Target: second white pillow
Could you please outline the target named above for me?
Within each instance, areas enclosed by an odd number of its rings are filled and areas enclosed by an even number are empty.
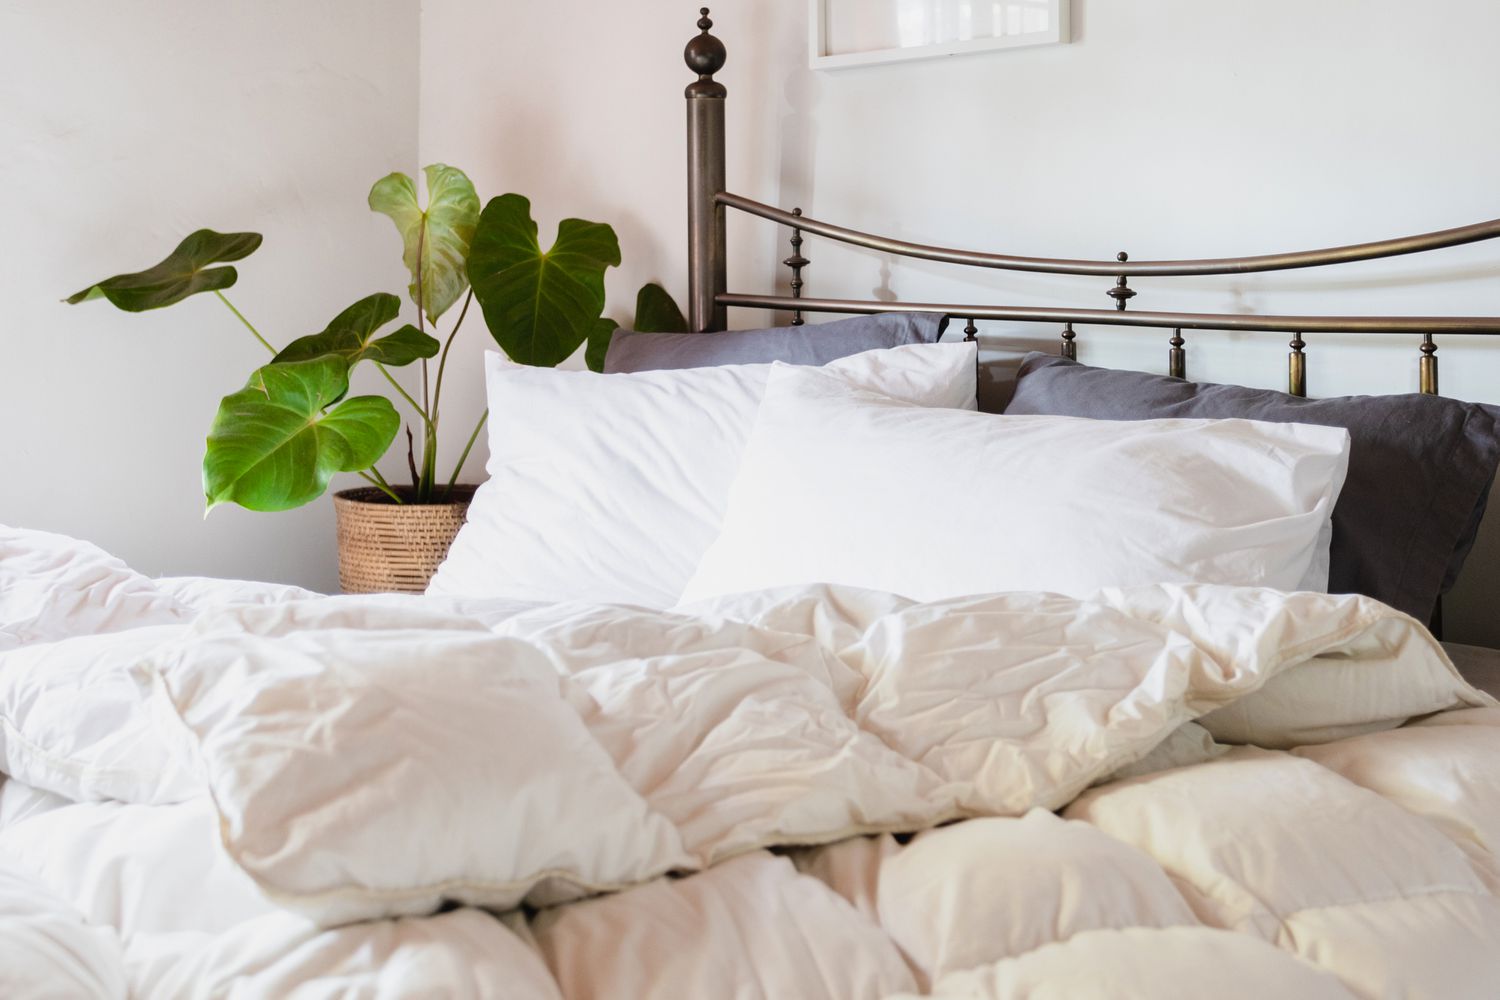
[[[779,585],[835,583],[888,591],[923,601],[977,593],[1029,590],[1084,596],[1100,588],[1164,583],[1206,583],[1299,589],[1313,565],[1347,468],[1349,437],[1344,429],[1240,420],[1099,421],[1066,417],[1005,416],[917,407],[858,387],[828,372],[776,365],[731,493],[721,531],[684,591],[682,602]]]
[[[674,603],[718,530],[724,505],[772,366],[758,364],[618,374],[520,367],[492,352],[487,355],[489,479],[477,490],[464,525],[429,587],[428,594],[548,602],[576,600],[663,608]],[[870,351],[840,359],[828,365],[855,383],[926,406],[975,407],[975,344],[937,342]]]

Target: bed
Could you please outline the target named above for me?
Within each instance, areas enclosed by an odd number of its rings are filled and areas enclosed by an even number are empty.
[[[1435,334],[1500,334],[1498,318],[1193,316],[1129,310],[1129,277],[1319,266],[1500,236],[1500,222],[1354,248],[1229,261],[1052,261],[903,245],[748,201],[724,188],[722,47],[705,12],[688,49],[690,325],[687,342],[615,338],[611,374],[540,372],[489,359],[491,405],[558,417],[507,422],[470,521],[427,595],[321,596],[283,585],[145,577],[86,541],[0,527],[0,995],[7,997],[1152,997],[1494,997],[1500,962],[1500,704],[1490,692],[1500,653],[1439,643],[1440,597],[1467,557],[1500,456],[1493,411],[1438,396]],[[959,264],[1109,276],[1110,310],[871,302],[803,297],[804,233]],[[1418,335],[1422,395],[1308,401],[1303,332]],[[1182,328],[1292,332],[1288,394],[1189,384]],[[976,320],[1064,323],[1059,355],[1029,357],[1006,415],[976,410]],[[792,227],[790,296],[739,294],[725,288],[723,211],[729,207]],[[1118,323],[1173,329],[1167,376],[1107,372],[1077,364],[1077,329]],[[792,311],[786,330],[722,333],[738,306]],[[851,313],[845,323],[802,324],[802,312]]]

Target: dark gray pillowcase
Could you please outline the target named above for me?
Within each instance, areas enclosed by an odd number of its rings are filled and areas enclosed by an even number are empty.
[[[932,313],[885,313],[824,323],[754,330],[725,331],[710,333],[643,333],[617,329],[612,338],[603,367],[604,373],[624,373],[774,362],[817,366],[864,351],[938,341],[947,325],[948,316]]]
[[[1270,390],[1192,382],[1144,373],[1093,368],[1056,356],[1034,353],[1024,358],[1007,414],[1048,414],[1119,420],[1167,418],[1239,418],[1345,427],[1352,440],[1348,476],[1334,510],[1329,592],[1365,594],[1427,622],[1441,594],[1452,586],[1474,541],[1500,458],[1500,409],[1429,395],[1359,396],[1309,400]]]

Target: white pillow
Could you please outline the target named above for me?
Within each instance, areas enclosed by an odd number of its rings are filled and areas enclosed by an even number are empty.
[[[1054,416],[1003,416],[913,407],[824,372],[778,366],[773,372],[716,540],[684,592],[683,601],[794,583],[836,583],[894,592],[921,601],[987,592],[1046,591],[1081,597],[1103,587],[1195,582],[1297,589],[1310,569],[1346,472],[1349,435],[1341,428],[1235,420],[1100,421]]]
[[[571,599],[662,608],[674,603],[719,528],[726,499],[772,366],[763,364],[619,374],[523,367],[490,352],[487,356],[490,455],[487,480],[476,493],[465,524],[428,588],[430,594],[557,602]],[[905,345],[854,355],[827,365],[855,384],[922,406],[975,408],[976,346],[972,343]]]

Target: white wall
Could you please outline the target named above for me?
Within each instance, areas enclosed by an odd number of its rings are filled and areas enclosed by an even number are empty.
[[[319,330],[336,312],[366,293],[403,288],[399,242],[388,220],[369,213],[364,196],[376,177],[416,167],[418,0],[268,0],[239,4],[168,0],[139,3],[0,1],[0,180],[8,205],[0,248],[4,355],[0,359],[0,521],[87,537],[150,573],[214,573],[336,587],[336,550],[328,502],[274,516],[221,507],[204,521],[199,465],[206,433],[220,396],[237,388],[266,354],[212,296],[199,296],[164,311],[128,316],[101,302],[66,307],[58,301],[93,280],[154,264],[196,227],[261,231],[266,245],[240,267],[240,283],[228,296],[275,342]]]
[[[806,69],[806,3],[738,1],[713,3],[716,32],[728,45],[729,188],[854,227],[933,242],[1037,255],[1107,257],[1124,248],[1136,258],[1233,255],[1311,248],[1426,231],[1500,216],[1500,77],[1492,42],[1500,33],[1500,6],[1483,0],[1270,0],[1233,4],[1183,0],[1074,0],[1074,44],[832,72]],[[681,299],[685,292],[683,86],[691,79],[680,60],[698,5],[654,0],[483,5],[464,0],[424,0],[420,155],[469,169],[485,197],[515,189],[532,197],[545,239],[566,214],[610,221],[620,233],[625,264],[610,277],[611,308],[624,315],[640,282],[659,277]],[[1325,274],[1136,281],[1136,308],[1327,312],[1500,314],[1500,245],[1449,250],[1425,259],[1359,264]],[[955,273],[925,263],[893,263],[812,240],[807,294],[1110,305],[1100,280]],[[1417,345],[1412,339],[1310,338],[1310,389],[1315,394],[1415,391]],[[1191,376],[1275,387],[1284,384],[1285,336],[1189,334]],[[1500,516],[1449,607],[1450,634],[1499,645]],[[1469,399],[1500,403],[1500,342],[1442,340],[1443,391]],[[785,281],[772,263],[787,254],[783,234],[757,221],[731,222],[730,286],[757,291]],[[1104,365],[1164,371],[1168,332],[1083,331],[1080,357]],[[1054,347],[1055,329],[990,327],[993,348]],[[477,378],[464,405],[479,407]]]
[[[513,189],[532,197],[545,241],[568,214],[613,223],[626,260],[609,278],[612,314],[627,318],[637,286],[652,278],[685,295],[682,50],[697,5],[653,0],[489,4],[470,0],[421,0],[416,0],[115,4],[0,0],[0,175],[13,207],[0,248],[6,354],[0,362],[0,519],[92,538],[149,572],[217,572],[333,587],[334,547],[328,503],[274,516],[224,508],[202,522],[197,461],[217,398],[237,385],[261,351],[209,297],[141,317],[56,302],[91,279],[152,262],[197,225],[263,230],[268,245],[245,265],[233,299],[274,336],[313,332],[350,300],[403,282],[390,223],[364,209],[365,189],[380,174],[441,159],[469,170],[485,198]],[[806,6],[799,0],[715,3],[716,32],[729,44],[729,186],[745,194],[854,226],[948,244],[1048,255],[1164,257],[1249,254],[1378,238],[1500,216],[1500,72],[1493,57],[1500,7],[1480,0],[1266,0],[1228,5],[1178,0],[1074,0],[1074,45],[826,73],[806,69]],[[1327,275],[1138,281],[1137,307],[1500,314],[1500,246],[1457,249],[1427,259],[1354,265]],[[809,241],[808,293],[1109,305],[1099,280],[948,274],[935,266],[887,261]],[[1408,391],[1416,386],[1414,342],[1311,339],[1313,393]],[[1190,336],[1190,375],[1276,387],[1284,375],[1284,337],[1204,334]],[[1500,566],[1500,517],[1450,607],[1459,635],[1500,644],[1500,617],[1492,612]],[[731,229],[731,287],[748,291],[783,284],[784,233],[739,219]],[[488,340],[478,323],[462,337],[449,378],[445,461],[482,407],[479,352]],[[1443,341],[1445,392],[1500,403],[1500,344]],[[1083,360],[1162,371],[1167,333],[1083,331]],[[1055,330],[990,328],[993,349],[1055,344]]]

